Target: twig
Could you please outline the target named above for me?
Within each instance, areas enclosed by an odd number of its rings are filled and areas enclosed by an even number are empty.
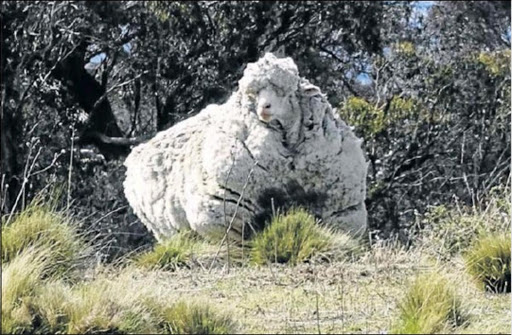
[[[69,211],[70,206],[71,194],[71,188],[72,170],[74,151],[74,135],[75,129],[74,131],[74,126],[73,124],[72,131],[71,141],[70,160],[68,172],[67,202],[66,211]]]
[[[236,161],[236,157],[233,152],[234,151],[231,151],[232,163],[228,172],[228,174],[225,181],[226,186],[229,181],[229,179],[231,175],[232,170]],[[223,202],[224,225],[227,225],[226,206],[226,195],[227,191],[224,187]],[[229,274],[230,266],[230,256],[229,239],[226,233],[227,245],[227,254],[228,272]],[[235,143],[236,145],[236,140]]]
[[[251,177],[254,171],[254,167],[259,163],[256,160],[255,163],[249,172],[248,177],[247,175],[246,181],[243,187],[235,208],[235,211],[231,219],[228,227],[221,241],[218,249],[212,262],[208,271],[208,273],[210,273],[217,258],[223,245],[227,238],[227,236],[231,229],[234,221],[238,212],[238,209],[240,205],[240,203],[242,199]]]
[[[39,170],[31,174],[31,176],[34,176],[44,172],[48,170],[54,166],[57,160],[62,154],[63,153],[55,153],[51,163],[46,167]]]
[[[29,151],[26,164],[25,165],[25,169],[23,175],[23,182],[14,204],[12,208],[6,223],[7,225],[11,220],[13,215],[17,207],[18,203],[24,192],[25,187],[28,182],[28,179],[30,175],[31,169],[34,167],[35,161],[38,157],[41,151],[41,148],[39,148],[38,152],[34,158],[34,160],[32,164],[30,164],[29,163],[33,148],[33,144],[29,147]],[[31,167],[32,168],[29,168],[29,164]]]
[[[320,320],[319,311],[319,304],[318,291],[315,290],[316,304],[316,312],[317,324],[318,334],[321,334]]]
[[[109,93],[113,91],[113,90],[127,85],[141,77],[143,75],[149,72],[150,71],[146,70],[133,78],[126,81],[122,83],[114,85],[107,90],[95,103],[93,106],[92,111],[96,110],[101,103],[106,99]]]

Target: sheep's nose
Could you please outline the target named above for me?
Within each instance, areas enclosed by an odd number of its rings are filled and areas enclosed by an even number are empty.
[[[271,108],[271,104],[269,103],[267,104],[266,104],[262,107],[265,109],[270,109]]]
[[[268,106],[266,105],[263,106],[262,105],[258,112],[259,119],[265,122],[267,122],[270,120],[271,114]]]

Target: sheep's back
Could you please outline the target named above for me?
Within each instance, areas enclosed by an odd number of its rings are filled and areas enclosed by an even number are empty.
[[[185,179],[190,173],[196,159],[190,156],[201,142],[201,138],[204,127],[208,125],[209,113],[201,113],[157,134],[154,138],[145,143],[139,145],[134,148],[125,161],[126,171],[126,177],[123,184],[126,198],[136,214],[141,220],[156,236],[160,240],[164,237],[168,237],[174,234],[176,230],[190,227],[184,208],[183,200],[181,196],[185,191],[186,183]]]

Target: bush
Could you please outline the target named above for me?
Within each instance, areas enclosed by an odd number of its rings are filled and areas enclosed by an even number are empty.
[[[501,234],[493,234],[480,238],[468,251],[466,255],[466,266],[469,273],[480,283],[483,288],[492,292],[511,292],[511,238],[509,233],[503,233]]]
[[[293,208],[286,214],[280,214],[272,220],[271,224],[264,229],[264,231],[256,235],[250,243],[250,256],[253,263],[262,265],[268,262],[279,263],[289,263],[294,265],[298,263],[310,260],[314,256],[319,255],[322,253],[328,253],[336,249],[342,249],[345,244],[348,250],[353,248],[349,237],[345,235],[336,235],[328,229],[317,224],[314,217],[305,210],[301,208]]]
[[[146,268],[169,270],[174,270],[180,267],[184,267],[194,254],[202,251],[207,243],[192,231],[183,231],[185,232],[180,232],[164,242],[157,244],[152,251],[146,252],[135,257],[133,262],[138,266]]]
[[[393,333],[408,334],[428,334],[440,332],[450,327],[461,325],[465,317],[461,307],[461,302],[455,294],[450,283],[443,276],[433,273],[418,277],[409,288],[405,296],[399,306],[400,313],[398,322]]]
[[[73,226],[72,222],[62,213],[57,212],[52,205],[42,203],[40,200],[36,200],[29,206],[15,217],[12,222],[2,226],[2,263],[10,261],[27,248],[31,246],[38,248],[51,249],[51,252],[47,252],[45,256],[52,257],[52,274],[56,275],[60,275],[65,273],[76,264],[81,252],[85,250],[85,245]]]

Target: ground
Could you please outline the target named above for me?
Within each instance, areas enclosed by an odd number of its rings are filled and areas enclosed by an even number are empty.
[[[461,297],[469,317],[466,325],[452,330],[452,333],[510,333],[511,325],[510,294],[494,294],[482,292],[465,271],[462,257],[456,257],[447,263],[439,262],[416,249],[406,251],[396,246],[376,246],[360,255],[356,260],[314,264],[300,264],[296,266],[280,265],[231,267],[228,272],[227,266],[207,270],[209,264],[204,264],[204,269],[180,269],[174,272],[157,271],[141,272],[133,280],[150,280],[162,290],[182,299],[205,301],[231,316],[239,322],[241,333],[389,333],[398,314],[397,305],[406,292],[406,288],[411,279],[420,273],[433,271],[442,273],[458,284],[456,291]]]

